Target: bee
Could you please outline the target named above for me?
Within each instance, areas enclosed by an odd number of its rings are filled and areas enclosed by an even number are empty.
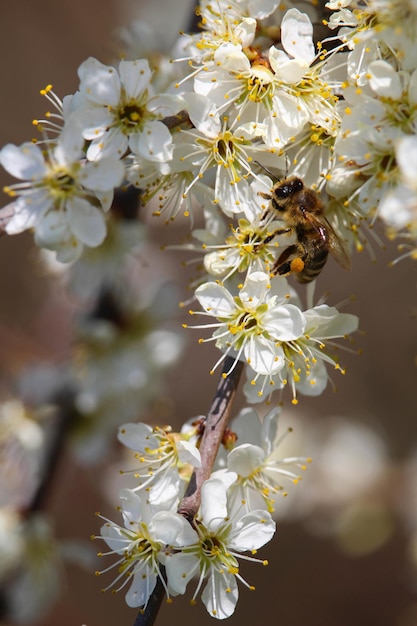
[[[271,201],[265,215],[271,212],[286,224],[284,228],[276,230],[263,241],[268,244],[277,235],[288,233],[295,233],[296,243],[288,246],[277,259],[272,268],[272,274],[285,275],[293,271],[300,283],[309,283],[316,278],[322,270],[330,252],[344,269],[350,269],[350,260],[342,242],[324,215],[324,207],[317,193],[306,186],[300,178],[294,176],[283,179],[275,184],[270,194],[259,193],[263,197]]]

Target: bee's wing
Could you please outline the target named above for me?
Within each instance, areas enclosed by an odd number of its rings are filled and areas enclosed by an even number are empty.
[[[309,213],[307,218],[310,222],[319,232],[322,239],[327,243],[329,251],[335,259],[344,269],[349,270],[351,266],[350,258],[345,248],[343,241],[333,228],[326,218],[322,215],[319,216]]]

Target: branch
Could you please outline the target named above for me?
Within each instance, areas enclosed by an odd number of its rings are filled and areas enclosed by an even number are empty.
[[[240,360],[236,363],[232,357],[226,357],[221,377],[219,382],[210,408],[206,418],[204,431],[200,445],[201,467],[195,469],[192,475],[185,494],[178,508],[178,512],[191,522],[199,510],[201,495],[201,487],[204,481],[210,477],[212,468],[226,428],[244,364]],[[134,626],[153,626],[159,611],[165,592],[164,586],[158,576],[155,588],[148,601],[146,608],[137,615]]]

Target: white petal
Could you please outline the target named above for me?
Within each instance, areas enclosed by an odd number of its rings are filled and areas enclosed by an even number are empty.
[[[201,514],[204,524],[211,530],[216,530],[217,527],[224,522],[227,517],[227,507],[226,486],[224,482],[218,478],[211,478],[203,483],[201,491]]]
[[[32,143],[26,142],[19,147],[12,144],[8,144],[3,147],[0,152],[0,163],[7,172],[16,178],[23,180],[38,180],[47,174],[47,169],[44,157],[39,147]]]
[[[259,548],[272,539],[276,529],[276,525],[270,514],[266,511],[252,511],[241,518],[234,528],[230,537],[229,546],[240,551],[255,550]]]
[[[78,74],[80,78],[80,90],[91,103],[98,105],[110,105],[114,107],[119,103],[120,93],[120,81],[119,76],[115,68],[104,65],[94,58],[91,57],[82,63],[78,70]]]
[[[124,538],[121,529],[107,523],[101,527],[100,533],[107,545],[113,550],[117,553],[123,554],[126,547],[126,541],[123,541]]]
[[[257,22],[255,18],[254,20],[255,15],[251,12],[252,17],[247,17],[242,20],[234,29],[234,36],[238,39],[241,44],[243,48],[250,46],[255,36],[256,32]],[[277,2],[277,0],[274,1]]]
[[[230,470],[235,472],[242,477],[247,477],[262,466],[265,460],[265,452],[260,447],[247,443],[249,444],[241,444],[229,452],[227,459],[227,465]]]
[[[276,307],[276,309],[270,308],[265,314],[262,320],[263,327],[268,331],[273,338],[282,341],[290,341],[299,338],[304,332],[306,325],[305,317],[301,310],[295,305],[288,304]]]
[[[77,117],[82,128],[82,133],[84,138],[90,141],[101,137],[114,122],[114,115],[105,107],[95,108],[82,108],[75,111],[73,115]]]
[[[256,410],[250,407],[246,407],[241,410],[235,419],[233,420],[231,428],[237,434],[239,443],[249,443],[259,446],[261,445],[261,425],[259,416]]]
[[[159,121],[152,121],[145,124],[142,133],[135,133],[129,136],[129,145],[133,153],[143,156],[150,161],[163,162],[171,160],[173,153],[173,146],[171,134],[166,125]]]
[[[201,467],[201,457],[200,452],[196,446],[192,443],[188,441],[181,440],[177,442],[177,449],[179,460],[183,463],[188,463],[195,467]]]
[[[186,108],[186,102],[183,97],[171,94],[162,93],[151,97],[148,101],[147,106],[148,110],[157,114],[161,118],[173,115]]]
[[[239,296],[246,308],[253,310],[265,302],[265,297],[268,292],[271,283],[270,278],[266,273],[258,271],[257,272],[253,272],[247,276],[244,286],[239,292]]]
[[[249,341],[245,345],[244,353],[247,360],[253,370],[259,374],[267,375],[268,374],[274,374],[280,371],[283,367],[285,362],[283,350],[280,346],[276,346],[274,342],[267,339],[260,335],[256,335],[251,337]]]
[[[21,197],[14,202],[1,209],[3,210],[10,207],[12,213],[5,229],[7,233],[11,235],[23,232],[23,231],[34,227],[42,216],[50,206],[52,201],[48,194],[44,190],[37,198],[38,202],[33,203],[33,195],[31,194],[29,203],[25,198]]]
[[[61,263],[70,263],[78,260],[82,253],[84,248],[83,244],[73,237],[71,239],[60,242],[55,247],[49,246],[56,251],[56,259]]]
[[[67,203],[68,214],[68,218],[71,229],[75,236],[83,243],[91,247],[95,247],[101,244],[104,240],[106,236],[106,225],[103,213],[87,201],[82,198],[74,198]]]
[[[125,488],[120,491],[120,499],[122,502],[122,512],[125,526],[128,530],[132,528],[132,524],[137,524],[141,521],[142,517],[142,513],[143,505],[140,497],[136,493],[129,489]]]
[[[226,288],[213,282],[209,282],[199,286],[196,290],[195,295],[203,309],[215,316],[220,318],[225,317],[227,318],[235,312],[236,306],[233,298]]]
[[[415,193],[410,193],[409,187],[401,186],[397,186],[394,191],[387,193],[383,198],[378,208],[378,215],[385,221],[394,228],[399,230],[411,223],[417,203]],[[9,224],[6,230],[8,231]]]
[[[175,594],[184,594],[189,581],[199,571],[199,561],[197,557],[189,554],[178,553],[168,557],[165,563],[167,578],[170,590]]]
[[[243,391],[246,398],[249,403],[254,404],[262,402],[268,398],[268,394],[275,390],[281,389],[284,387],[280,375],[271,376],[267,375],[263,376],[262,375],[256,376],[256,372],[254,372],[253,368],[247,368],[247,379],[244,386]]]
[[[259,20],[264,19],[273,13],[280,3],[280,0],[249,0],[248,5],[249,14],[255,18]]]
[[[261,430],[262,446],[265,451],[267,456],[272,452],[273,445],[276,440],[277,436],[278,426],[278,418],[281,410],[280,407],[274,407],[264,418],[262,424]]]
[[[158,447],[158,439],[152,435],[152,429],[148,424],[142,423],[128,423],[121,426],[120,425],[117,437],[120,442],[131,450],[142,452],[146,447],[154,449]]]
[[[165,510],[171,510],[177,506],[179,502],[179,497],[181,485],[181,480],[176,466],[159,475],[154,478],[154,481],[147,492],[148,494],[148,501],[152,508],[152,511]]]
[[[192,545],[198,542],[198,535],[191,525],[182,515],[167,511],[159,511],[152,519],[148,527],[148,529],[153,539],[176,548]]]
[[[239,74],[250,72],[250,63],[247,57],[242,50],[241,46],[230,43],[224,43],[214,52],[214,61],[224,70]]]
[[[55,158],[59,164],[63,166],[70,165],[78,160],[83,156],[82,151],[84,140],[82,132],[82,126],[80,121],[76,115],[72,115],[66,123],[63,130],[60,135],[54,153]]]
[[[145,90],[148,86],[151,78],[151,72],[148,61],[144,59],[132,61],[121,61],[119,65],[119,71],[121,82],[126,92],[127,99],[137,99]]]
[[[190,119],[196,128],[206,136],[214,138],[219,134],[221,127],[220,117],[218,113],[217,108],[213,102],[205,96],[195,93],[189,93],[184,96],[188,105],[187,109]]]
[[[285,93],[280,93],[279,97],[273,97],[273,115],[269,115],[265,120],[266,126],[266,135],[265,140],[268,145],[275,148],[286,144],[295,133],[299,133],[308,119],[308,114],[301,101],[290,95]]]
[[[241,202],[243,201],[245,193],[248,188],[248,184],[246,180],[242,178],[237,181],[235,175],[231,169],[218,165],[217,167],[215,185],[215,197],[222,208],[224,214],[231,217],[237,213],[242,212]]]
[[[415,107],[417,103],[417,70],[416,71],[415,69],[411,75],[408,87],[408,95],[410,103]]]
[[[59,243],[70,239],[71,235],[66,214],[60,211],[49,211],[46,215],[42,216],[36,223],[35,237],[36,243],[42,247],[54,249]]]
[[[406,183],[415,189],[417,189],[417,138],[414,134],[401,139],[396,146],[396,158],[401,171],[401,174],[404,178]],[[417,74],[417,69],[415,73]]]
[[[321,394],[327,386],[328,376],[324,362],[321,360],[317,360],[317,362],[312,364],[307,375],[302,371],[300,375],[300,381],[296,383],[296,391],[308,396],[317,396]]]
[[[381,60],[377,60],[369,64],[368,68],[369,82],[372,89],[380,96],[395,99],[399,99],[401,96],[402,90],[400,77],[394,69],[388,62]]]
[[[307,328],[308,334],[324,339],[342,337],[357,330],[359,320],[357,316],[350,314],[343,314],[338,312],[336,308],[325,305],[320,305],[304,313],[307,321]]]
[[[288,10],[285,14],[281,23],[281,42],[284,49],[290,56],[310,62],[314,59],[315,55],[314,45],[312,37],[313,33],[313,26],[307,14],[301,12],[297,9],[293,8]]]
[[[111,128],[104,133],[101,137],[93,140],[87,150],[86,156],[90,161],[94,161],[105,156],[109,156],[114,158],[118,158],[122,157],[128,148],[129,138],[117,128]]]
[[[143,566],[134,576],[132,583],[125,597],[126,602],[129,607],[140,607],[146,605],[147,602],[155,586],[157,578],[155,574],[147,566]]]
[[[269,57],[276,79],[288,84],[296,84],[301,80],[309,66],[308,62],[302,59],[290,59],[282,50],[278,50],[275,46],[272,46],[269,53]]]
[[[224,619],[233,614],[238,600],[238,589],[235,576],[224,571],[220,573],[211,569],[210,577],[202,594],[201,598],[207,610],[211,616],[220,619]]]
[[[93,191],[107,191],[120,185],[124,178],[124,167],[121,161],[110,157],[104,157],[99,160],[86,163],[80,174],[79,179],[83,186]]]

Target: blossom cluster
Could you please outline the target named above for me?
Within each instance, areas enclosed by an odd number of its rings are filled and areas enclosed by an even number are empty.
[[[188,584],[194,576],[198,579],[192,599],[192,604],[203,587],[201,598],[211,616],[219,619],[229,617],[234,611],[238,598],[238,581],[253,590],[239,572],[239,559],[267,564],[252,555],[274,536],[275,524],[272,514],[277,496],[286,493],[282,483],[299,482],[299,471],[305,469],[309,459],[295,458],[278,458],[276,452],[281,439],[277,437],[278,409],[272,410],[261,423],[255,410],[245,409],[233,422],[240,434],[238,445],[231,444],[219,461],[220,466],[202,486],[201,503],[196,517],[191,523],[176,510],[192,468],[199,467],[201,460],[197,445],[202,426],[201,419],[186,425],[181,433],[174,433],[168,428],[152,427],[143,423],[122,425],[119,430],[119,440],[136,454],[137,466],[123,475],[132,474],[136,485],[120,492],[120,509],[123,519],[123,527],[107,518],[98,537],[103,539],[111,550],[98,556],[117,554],[118,558],[110,567],[96,573],[100,575],[117,566],[118,574],[110,586],[116,586],[116,592],[129,585],[125,600],[130,607],[142,607],[146,605],[159,577],[169,598],[185,592]],[[245,444],[245,434],[251,440]]]
[[[273,3],[220,2],[216,10],[206,2],[200,4],[201,32],[180,38],[173,53],[172,76],[160,77],[161,69],[151,67],[148,59],[123,60],[114,68],[91,58],[84,61],[78,71],[80,81],[78,91],[60,101],[49,86],[42,93],[54,104],[57,112],[36,123],[43,131],[43,141],[5,146],[0,153],[1,164],[22,182],[5,188],[14,199],[7,209],[12,213],[5,230],[11,234],[33,228],[37,244],[56,252],[59,261],[77,260],[85,247],[100,247],[106,236],[105,214],[111,208],[115,187],[129,184],[139,188],[142,204],[159,199],[155,214],[173,218],[181,211],[187,215],[196,213],[194,198],[203,208],[205,227],[194,231],[195,242],[191,247],[203,256],[206,275],[200,276],[195,296],[205,310],[218,320],[219,329],[212,335],[221,351],[248,362],[250,384],[246,394],[250,401],[261,399],[268,384],[268,393],[289,383],[294,401],[298,392],[316,395],[327,385],[326,361],[340,368],[335,356],[329,353],[323,340],[345,336],[357,328],[355,319],[332,308],[315,307],[303,312],[294,293],[287,287],[284,274],[314,268],[317,263],[307,230],[303,236],[268,204],[273,184],[264,171],[284,172],[291,164],[291,174],[302,177],[307,185],[322,191],[326,180],[332,178],[336,149],[345,134],[342,101],[338,93],[342,83],[335,79],[331,70],[334,55],[313,44],[313,26],[308,15],[293,7],[284,12]],[[331,248],[328,234],[334,232],[328,221],[311,223],[324,256]],[[350,210],[338,211],[340,237],[353,229]],[[288,248],[285,270],[276,271],[279,248]]]

